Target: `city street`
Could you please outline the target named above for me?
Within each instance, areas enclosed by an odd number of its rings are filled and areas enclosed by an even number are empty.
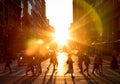
[[[66,62],[67,58],[67,53],[63,52],[59,52],[57,55],[58,62],[58,66],[57,70],[53,71],[52,65],[48,71],[47,68],[48,64],[49,66],[49,59],[45,60],[47,61],[42,62],[42,74],[38,73],[34,76],[33,77],[31,72],[30,71],[26,77],[25,73],[26,67],[24,66],[18,67],[16,63],[13,63],[12,68],[13,73],[5,72],[7,73],[1,73],[3,72],[2,70],[3,66],[1,63],[0,67],[1,65],[0,74],[0,82],[1,80],[0,84],[120,84],[120,74],[110,69],[109,68],[109,62],[104,60],[103,67],[104,71],[103,69],[103,74],[96,74],[96,72],[94,76],[91,72],[92,72],[93,64],[93,59],[91,56],[91,62],[89,71],[89,75],[85,72],[82,74],[81,74],[78,66],[77,65],[78,61],[77,56],[73,55],[72,58],[74,62],[73,66],[74,70],[74,74],[72,74],[76,77],[74,78],[72,78],[70,74],[66,74],[64,77],[64,74],[67,70],[67,66]]]
[[[120,0],[0,0],[0,84],[120,84]]]

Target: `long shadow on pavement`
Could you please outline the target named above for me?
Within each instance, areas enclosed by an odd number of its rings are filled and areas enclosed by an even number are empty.
[[[23,79],[22,80],[21,84],[32,84],[33,82],[39,75],[35,76],[30,76],[26,77]]]
[[[53,82],[53,84],[56,84],[56,76],[57,72],[55,72],[55,76]]]
[[[89,74],[85,75],[87,74],[82,73],[82,74],[87,82],[89,84],[98,84],[98,82]]]
[[[54,84],[52,82],[55,82],[51,80],[53,80],[53,77],[55,70],[53,70],[51,75],[46,84]]]
[[[48,72],[48,69],[45,73],[42,83],[43,84],[45,84],[46,78],[46,76]]]
[[[71,76],[73,84],[75,84],[75,77]],[[64,74],[64,84],[67,84],[66,78]]]

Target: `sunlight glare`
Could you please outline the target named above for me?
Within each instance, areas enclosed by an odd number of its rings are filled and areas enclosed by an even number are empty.
[[[68,32],[68,28],[70,25],[72,21],[72,0],[45,0],[46,2],[46,15],[47,17],[50,21],[50,25],[52,25],[55,29],[55,39],[58,43],[59,46],[61,46],[65,45],[68,38],[69,37]]]
[[[66,66],[67,54],[68,53],[58,53],[58,58],[57,56],[58,62],[58,75],[62,75],[66,72],[67,68],[63,67]]]
[[[59,46],[64,46],[69,38],[69,34],[67,29],[63,31],[63,30],[59,28],[60,29],[56,29],[55,35],[55,39],[57,42]]]

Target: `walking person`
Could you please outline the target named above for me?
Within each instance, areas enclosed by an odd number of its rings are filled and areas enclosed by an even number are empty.
[[[103,71],[103,60],[101,56],[99,56],[98,63],[99,68],[97,69],[99,69],[99,73],[101,73],[102,75]]]
[[[84,54],[84,62],[86,69],[85,67],[84,72],[87,71],[87,74],[89,74],[89,70],[90,60],[89,56],[85,53]]]
[[[37,55],[36,54],[35,59],[36,71],[40,73],[42,73],[42,68],[41,64],[42,60],[42,55],[40,54],[41,55]]]
[[[11,58],[7,56],[5,60],[5,67],[3,72],[5,72],[7,69],[8,68],[11,74],[12,72],[11,66],[12,62]]]
[[[57,57],[56,58],[56,53],[57,52],[53,51],[50,56],[50,63],[47,68],[49,71],[49,66],[50,68],[51,64],[53,64],[53,70],[56,70],[56,68],[58,64]]]
[[[79,51],[78,56],[78,64],[80,71],[80,73],[83,73],[83,62],[84,60],[83,53]]]
[[[115,70],[118,69],[119,69],[118,61],[117,60],[118,54],[116,50],[113,50],[111,63],[110,66],[110,68]]]
[[[98,59],[98,55],[99,54],[95,53],[93,61],[93,68],[92,72],[94,75],[95,70],[97,73],[99,68],[99,64],[98,61],[99,63]]]
[[[35,75],[34,66],[35,62],[33,58],[34,57],[29,57],[29,59],[26,70],[26,75],[28,75],[28,72],[31,71],[33,76]]]
[[[67,61],[68,66],[68,70],[67,71],[64,75],[68,74],[69,73],[70,73],[72,78],[74,78],[73,73],[74,72],[73,67],[73,63],[74,63],[71,57],[71,53],[70,55],[69,53]]]

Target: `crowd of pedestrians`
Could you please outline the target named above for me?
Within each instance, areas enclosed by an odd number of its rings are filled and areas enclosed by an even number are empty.
[[[78,54],[78,64],[80,71],[80,73],[82,73],[86,71],[88,75],[89,73],[89,66],[91,63],[90,59],[90,55],[85,51],[79,51]],[[103,71],[103,63],[102,56],[97,53],[95,53],[93,59],[93,69],[92,71],[93,75],[95,71],[97,73],[102,73]],[[84,70],[83,67],[83,66],[85,66]]]
[[[42,54],[36,55],[34,57],[31,57],[31,59],[29,59],[28,63],[27,62],[26,75],[28,75],[28,72],[30,72],[30,71],[32,72],[32,75],[36,75],[36,73],[42,73],[42,67],[41,67],[41,63],[43,59]],[[53,51],[49,53],[49,56],[48,56],[50,58],[50,63],[47,68],[49,70],[50,66],[53,65],[53,70],[56,70],[58,65],[58,61],[57,61],[57,55],[55,51]],[[30,57],[29,57],[30,58]]]
[[[42,73],[42,69],[41,65],[42,59],[43,59],[41,54],[33,56],[32,56],[28,58],[26,70],[26,74],[27,76],[30,71],[32,72],[32,75],[35,75],[37,73]],[[90,56],[87,52],[88,51],[81,51],[79,49],[77,54],[78,60],[78,66],[80,70],[80,73],[84,73],[85,71],[89,76],[90,71],[89,73],[89,67],[91,63]],[[103,73],[103,59],[101,53],[97,52],[95,52],[93,56],[93,68],[91,73],[94,74],[96,73],[101,74]],[[51,67],[51,65],[53,66],[53,70],[57,70],[58,64],[57,56],[57,52],[56,51],[52,51],[51,53],[50,51],[49,57],[50,59],[49,64],[47,68],[48,71]],[[68,64],[68,69],[66,73],[63,75],[70,74],[71,74],[71,77],[74,78],[73,73],[74,73],[73,66],[74,61],[73,61],[72,57],[72,53],[67,52],[68,54],[68,58],[66,62],[67,66]],[[12,73],[12,69],[11,67],[12,61],[9,57],[8,55],[5,60],[5,66],[3,72],[6,72],[7,68],[11,74]],[[116,51],[113,51],[112,55],[112,59],[110,67],[112,69],[118,69],[118,66],[116,57],[117,55],[116,56]]]

